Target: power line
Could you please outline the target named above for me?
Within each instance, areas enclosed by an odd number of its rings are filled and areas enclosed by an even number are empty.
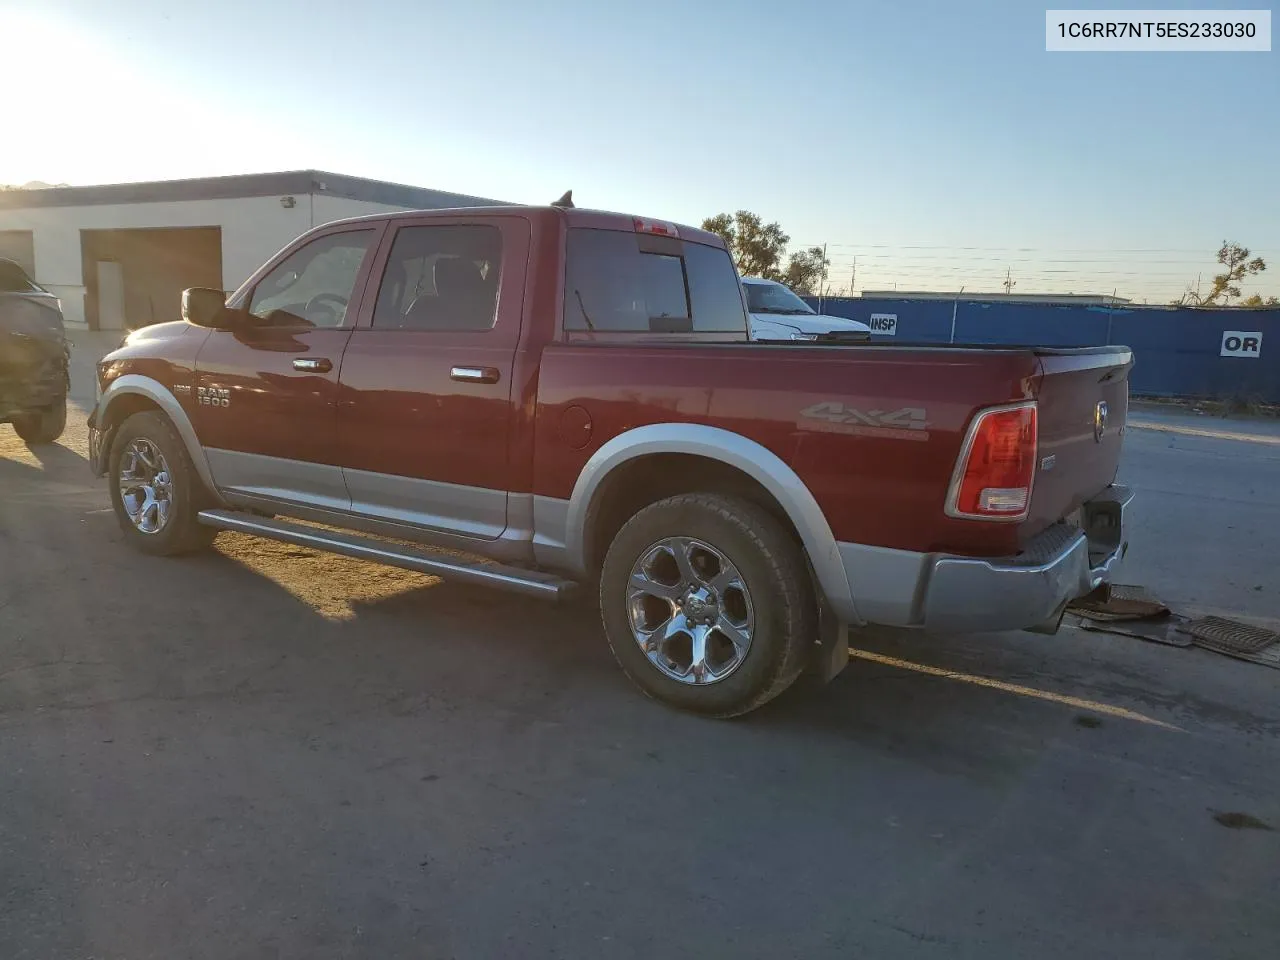
[[[995,253],[1053,251],[1065,253],[1096,253],[1101,252],[1124,253],[1182,253],[1205,254],[1204,248],[1172,248],[1168,247],[1152,248],[1071,247],[1032,247],[1028,246],[1010,247],[971,246],[944,244],[842,244],[832,243],[828,245],[832,249],[888,249],[986,251]],[[801,247],[819,246],[821,244],[796,244]]]
[[[933,261],[988,262],[1013,263],[1113,263],[1127,261],[1143,264],[1162,265],[1202,265],[1209,262],[1209,258],[1187,258],[1150,260],[1125,257],[1085,258],[1022,257],[966,256],[939,256],[935,255],[874,253],[870,254],[857,253],[865,259],[882,260],[904,259],[912,262]]]
[[[920,275],[929,276],[948,276],[994,274],[1002,273],[997,265],[969,268],[932,268],[921,266],[907,266],[903,267],[861,264],[863,273]],[[1190,279],[1192,272],[1188,271],[1171,272],[1122,270],[1086,270],[1045,269],[1041,270],[1029,270],[1027,274],[1068,277],[1074,276],[1097,277],[1126,277],[1154,279]],[[832,263],[833,270],[844,265]]]

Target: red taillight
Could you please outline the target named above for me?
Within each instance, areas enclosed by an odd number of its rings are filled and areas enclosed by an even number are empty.
[[[637,217],[633,218],[634,228],[637,233],[645,233],[678,238],[679,234],[676,225],[672,223]]]
[[[1022,404],[991,409],[979,414],[969,429],[953,478],[947,502],[947,515],[963,518],[1021,520],[1027,516],[1037,457],[1037,410],[1034,401]]]

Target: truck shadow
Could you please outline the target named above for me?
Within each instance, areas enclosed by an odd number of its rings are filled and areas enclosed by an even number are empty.
[[[460,655],[474,662],[503,664],[502,673],[518,678],[517,693],[507,694],[485,683],[483,692],[521,710],[533,702],[541,718],[618,732],[621,720],[635,750],[643,749],[653,725],[692,725],[687,735],[714,741],[723,736],[761,735],[774,745],[803,743],[806,752],[842,755],[852,748],[984,781],[1004,779],[1030,763],[1047,736],[1070,733],[1081,710],[1054,698],[1060,696],[1045,682],[1042,698],[856,658],[830,685],[803,677],[793,688],[759,711],[734,721],[709,721],[675,712],[642,696],[623,675],[609,650],[595,607],[579,601],[555,606],[468,586],[440,584],[354,604],[351,627],[377,627],[380,637],[409,637],[432,646],[432,656],[449,661]],[[945,638],[930,638],[915,632],[877,630],[856,638],[866,652],[894,660],[915,656],[927,666],[942,662],[948,671],[963,669],[964,655],[947,657]],[[1037,678],[1027,676],[1021,664],[1004,671],[998,664],[983,670],[981,680],[1032,690]],[[455,632],[465,632],[464,649],[450,648]]]

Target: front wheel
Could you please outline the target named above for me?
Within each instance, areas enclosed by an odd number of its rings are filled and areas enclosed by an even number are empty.
[[[30,446],[52,444],[61,436],[65,428],[67,416],[67,401],[64,395],[47,407],[25,413],[12,419],[15,431],[22,440]]]
[[[817,604],[802,552],[788,530],[765,510],[743,499],[713,494],[685,494],[660,501],[640,511],[621,529],[608,551],[600,579],[600,604],[608,641],[622,669],[646,694],[680,708],[716,717],[729,717],[749,712],[783,692],[800,675],[817,634]]]
[[[169,420],[159,411],[144,411],[128,417],[115,432],[108,460],[108,474],[111,500],[118,523],[128,541],[139,551],[156,555],[171,555],[189,552],[208,546],[216,534],[215,529],[201,525],[197,518],[204,490],[181,438]]]

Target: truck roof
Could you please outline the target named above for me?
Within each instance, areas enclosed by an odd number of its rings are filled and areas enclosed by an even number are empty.
[[[687,225],[639,217],[629,214],[581,208],[563,208],[555,206],[519,205],[493,205],[427,209],[375,214],[335,221],[323,226],[331,226],[335,223],[354,223],[402,219],[449,218],[460,216],[519,216],[538,222],[558,217],[563,219],[567,226],[624,231],[638,230],[637,221],[662,224],[673,228],[680,239],[725,249],[724,241],[719,235]]]

